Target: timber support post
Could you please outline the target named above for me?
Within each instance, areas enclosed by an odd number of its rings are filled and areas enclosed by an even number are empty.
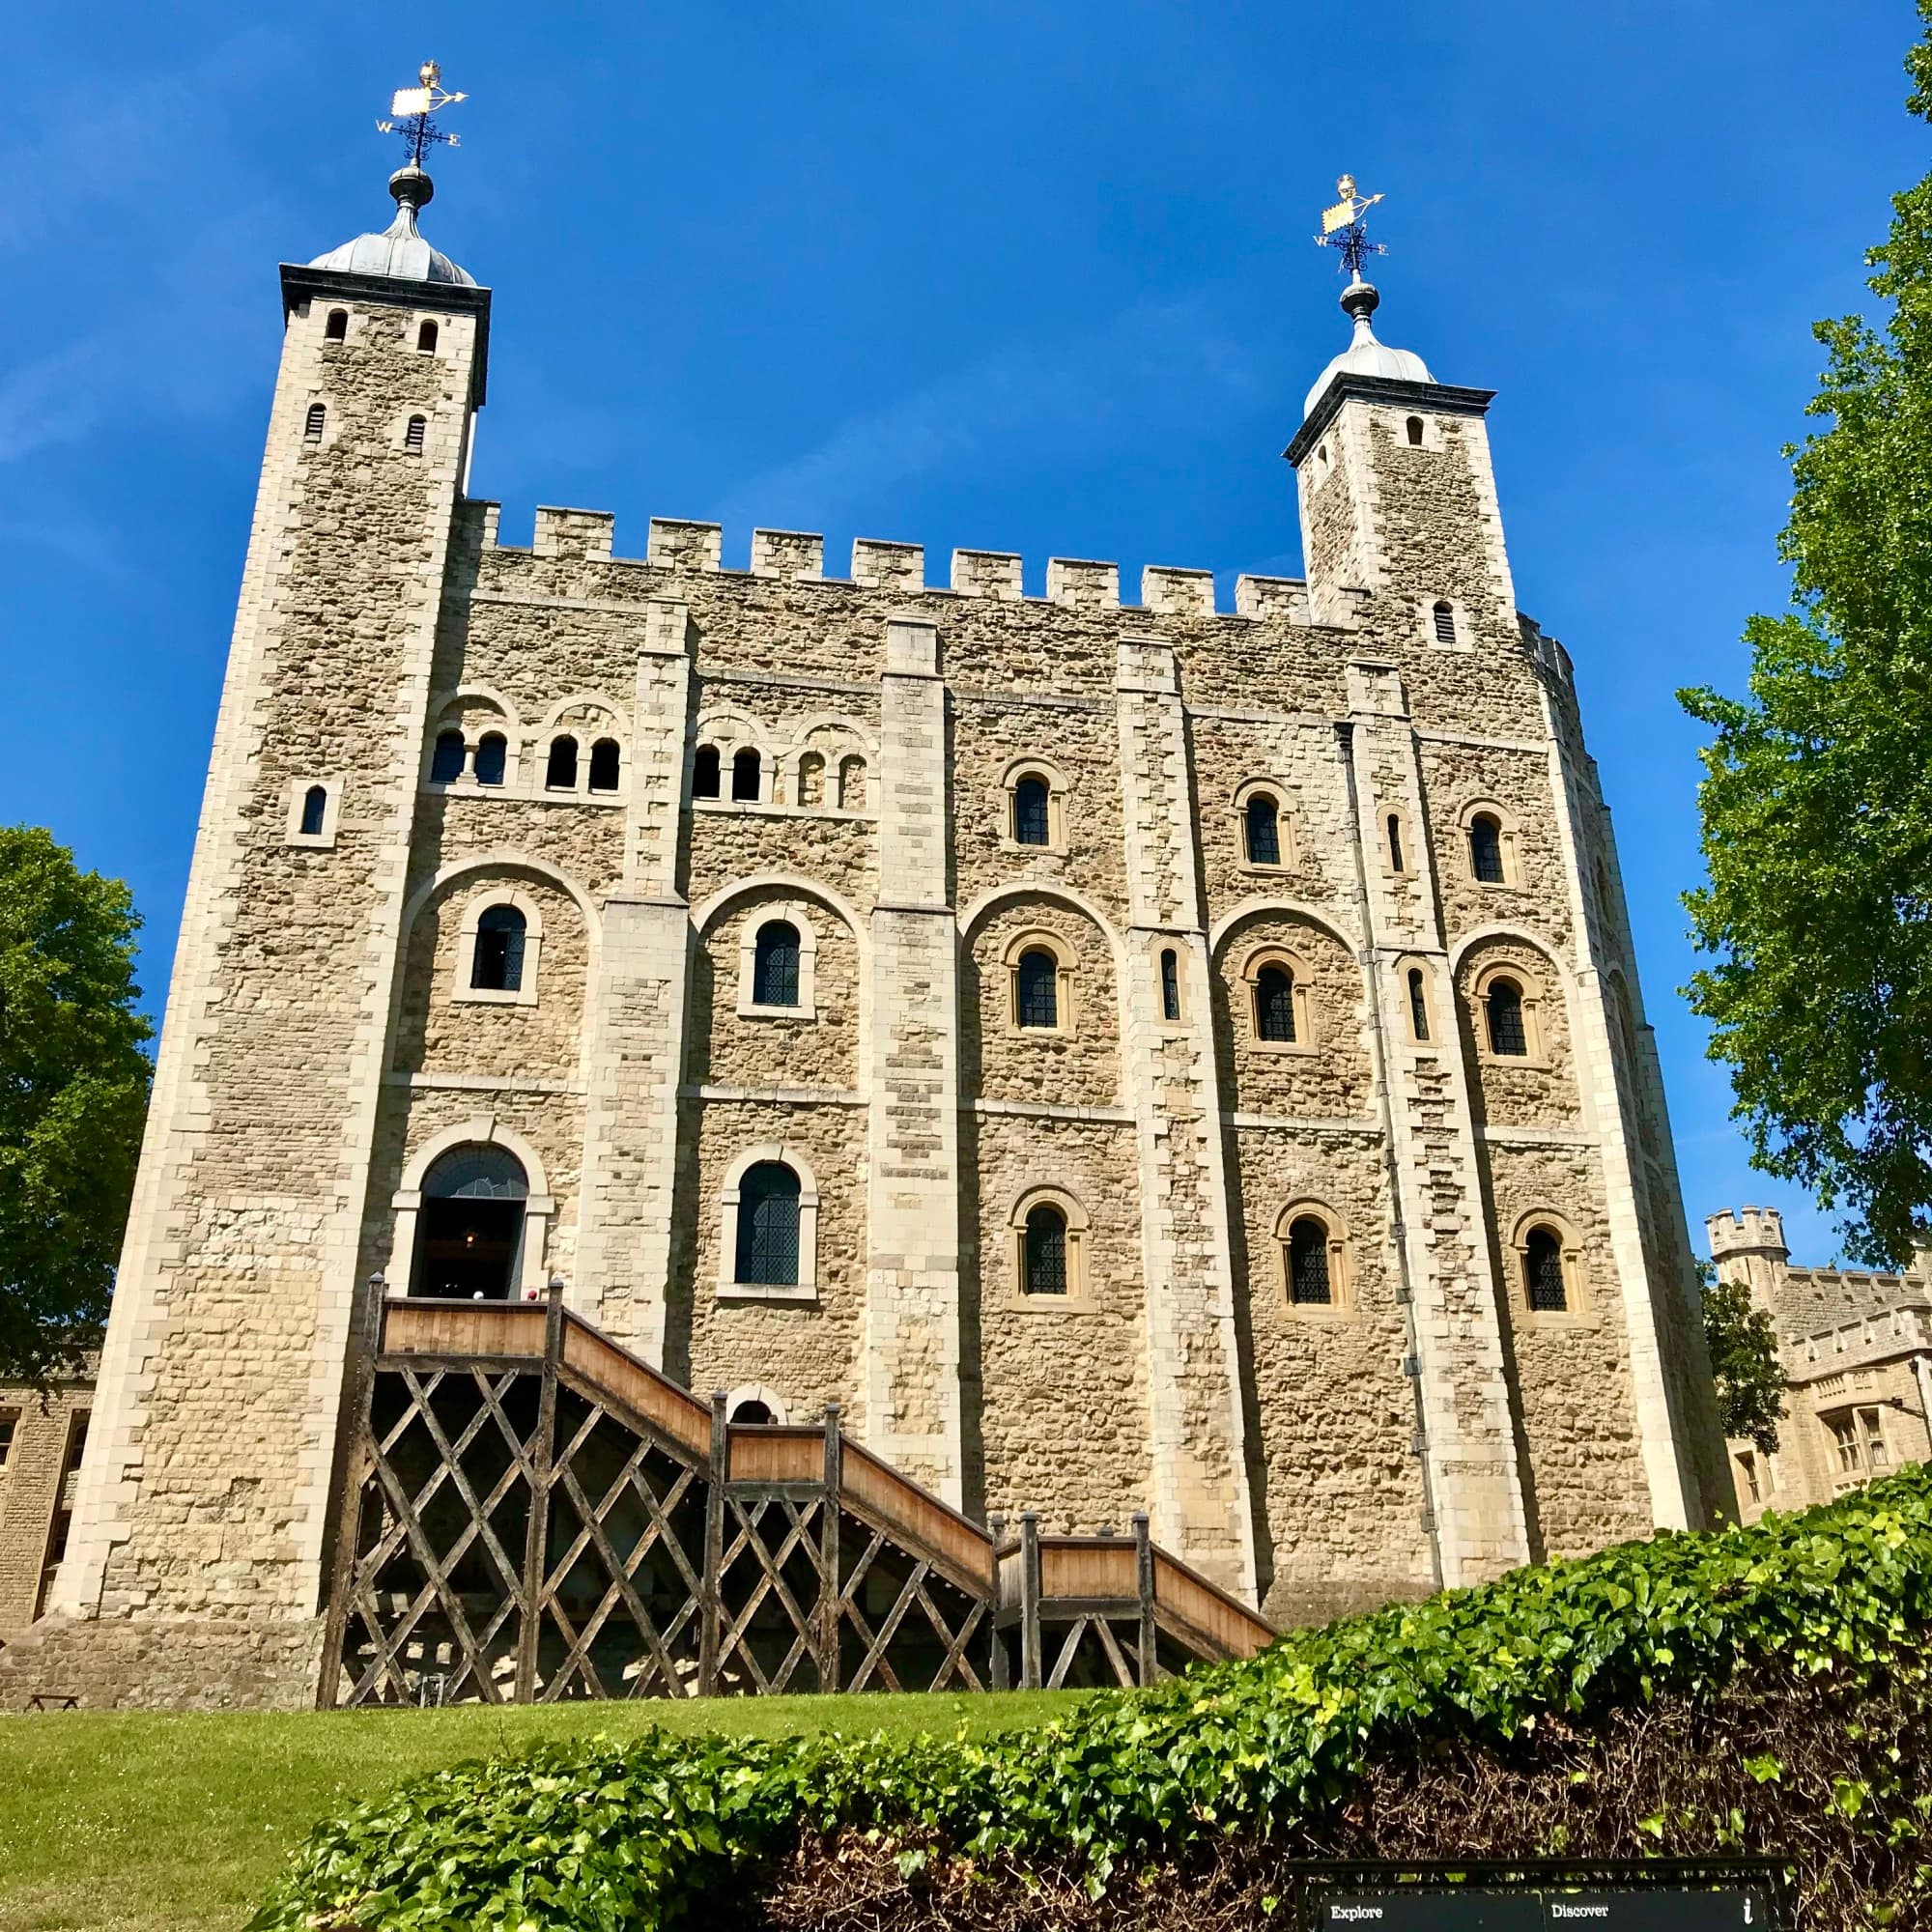
[[[1041,1686],[1040,1559],[1037,1512],[1029,1509],[1020,1514],[1020,1594],[1021,1689],[1037,1690]]]
[[[992,1572],[992,1592],[987,1620],[990,1634],[989,1681],[991,1689],[1002,1691],[1010,1688],[1010,1673],[1008,1647],[1002,1625],[1002,1613],[1004,1608],[1001,1559],[1005,1546],[1006,1517],[999,1513],[991,1513],[987,1518]]]
[[[698,1695],[716,1695],[722,1635],[722,1579],[728,1447],[725,1391],[712,1394],[709,1478],[706,1491]]]
[[[840,1496],[842,1489],[842,1441],[839,1404],[828,1403],[824,1409],[824,1496],[820,1525],[820,1583],[818,1643],[819,1690],[836,1692],[840,1690],[841,1584],[840,1579]]]
[[[518,1704],[535,1703],[543,1599],[547,1580],[550,1503],[554,1464],[558,1370],[562,1353],[564,1320],[564,1283],[561,1274],[553,1274],[548,1283],[544,1349],[536,1430],[531,1451],[529,1474],[530,1493],[522,1581],[523,1598],[513,1696]]]
[[[1132,1516],[1132,1527],[1135,1546],[1137,1591],[1139,1608],[1137,1670],[1138,1683],[1143,1689],[1155,1683],[1158,1669],[1155,1614],[1155,1574],[1148,1513],[1140,1510]]]

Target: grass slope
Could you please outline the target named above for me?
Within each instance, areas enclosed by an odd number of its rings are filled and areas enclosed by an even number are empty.
[[[597,1704],[544,1708],[245,1715],[116,1713],[0,1717],[0,1932],[233,1932],[317,1821],[419,1774],[480,1756],[515,1755],[537,1744],[605,1735],[627,1740],[649,1725],[747,1737],[791,1736],[838,1727],[896,1735],[990,1733],[1066,1710],[1069,1694],[1011,1694],[1008,1696],[781,1697],[676,1705]]]

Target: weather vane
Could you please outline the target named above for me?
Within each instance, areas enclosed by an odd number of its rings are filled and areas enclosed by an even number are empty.
[[[1383,198],[1380,193],[1363,198],[1357,192],[1353,176],[1344,174],[1337,182],[1338,202],[1321,213],[1321,235],[1316,238],[1317,245],[1333,248],[1341,254],[1342,264],[1355,280],[1361,280],[1363,264],[1368,257],[1386,253],[1385,245],[1369,241],[1363,220],[1368,210]]]
[[[459,145],[459,137],[439,128],[433,118],[438,112],[466,100],[466,93],[444,91],[440,85],[440,67],[434,60],[425,62],[419,70],[419,85],[394,91],[390,118],[377,121],[378,131],[400,134],[411,150],[411,165],[420,169],[426,151],[439,144]]]

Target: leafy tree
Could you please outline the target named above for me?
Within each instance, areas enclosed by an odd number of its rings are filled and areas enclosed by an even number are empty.
[[[1698,1263],[1706,1341],[1716,1385],[1720,1422],[1726,1437],[1748,1439],[1766,1455],[1776,1452],[1787,1383],[1778,1355],[1776,1331],[1768,1315],[1752,1306],[1747,1286],[1720,1280],[1710,1262]]]
[[[130,1197],[151,1076],[144,1046],[152,1028],[137,1010],[131,946],[140,923],[124,883],[78,870],[71,855],[41,828],[0,826],[0,1379],[43,1384],[99,1340]]]
[[[1779,554],[1793,570],[1793,610],[1751,619],[1745,635],[1753,654],[1747,699],[1731,699],[1705,688],[1679,694],[1689,713],[1716,730],[1699,794],[1709,886],[1687,896],[1696,947],[1714,957],[1686,989],[1694,1009],[1713,1023],[1710,1057],[1730,1064],[1736,1105],[1761,1170],[1806,1185],[1826,1208],[1839,1210],[1851,1253],[1869,1264],[1902,1265],[1932,1196],[1932,175],[1895,198],[1889,241],[1866,254],[1870,289],[1892,308],[1882,331],[1856,315],[1816,325],[1830,360],[1808,413],[1830,423],[1789,450],[1796,488]],[[1912,112],[1932,121],[1932,0],[1918,0],[1928,34],[1908,55]]]

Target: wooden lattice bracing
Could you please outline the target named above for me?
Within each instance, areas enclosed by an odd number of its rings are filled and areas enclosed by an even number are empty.
[[[1030,1515],[1011,1543],[962,1517],[843,1435],[834,1407],[820,1427],[727,1426],[721,1396],[706,1406],[572,1315],[554,1294],[547,1305],[389,1301],[376,1311],[361,1377],[330,1612],[334,1672],[324,1700],[348,1704],[751,1694],[829,1690],[925,1690],[1145,1683],[1201,1657],[1252,1654],[1272,1634],[1253,1613],[1149,1543],[1142,1518],[1132,1540],[1040,1538]]]

